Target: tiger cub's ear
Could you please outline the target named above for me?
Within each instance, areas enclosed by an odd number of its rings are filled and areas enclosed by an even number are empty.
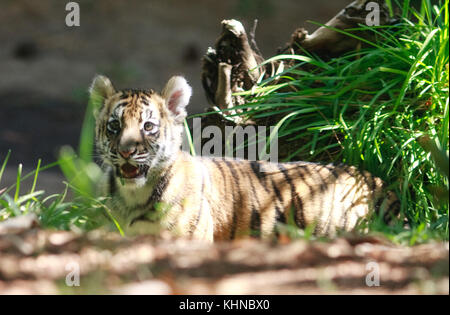
[[[115,94],[116,92],[110,80],[106,77],[101,75],[97,75],[94,79],[89,89],[89,95],[90,93],[89,100],[90,106],[92,106],[94,113],[94,115],[96,118],[100,110],[105,99]]]
[[[181,123],[187,115],[185,108],[188,104],[190,98],[192,94],[192,89],[184,78],[180,76],[173,76],[168,82],[164,88],[162,92],[162,97],[164,98],[166,105],[169,110],[174,116],[176,121]]]

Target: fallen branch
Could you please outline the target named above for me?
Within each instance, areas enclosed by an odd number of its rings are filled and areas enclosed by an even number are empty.
[[[223,20],[222,25],[222,32],[216,41],[214,48],[210,47],[203,58],[202,83],[208,100],[219,117],[237,113],[233,110],[227,111],[216,111],[232,108],[246,103],[245,98],[235,93],[251,90],[261,80],[277,74],[285,68],[283,61],[276,61],[262,65],[264,60],[257,46],[254,34],[256,26],[256,20],[250,36],[251,45],[243,25],[238,20]],[[302,54],[306,51],[318,55],[324,59],[340,55],[349,51],[356,50],[361,46],[361,42],[355,38],[339,32],[334,29],[345,30],[364,38],[370,37],[367,32],[351,30],[366,22],[366,18],[369,13],[367,6],[369,2],[378,4],[379,10],[379,21],[380,25],[392,24],[394,20],[390,18],[388,10],[383,0],[370,1],[366,0],[356,0],[343,9],[331,20],[310,35],[303,27],[295,30],[288,45],[277,53]],[[239,116],[233,116],[234,123],[248,123]]]

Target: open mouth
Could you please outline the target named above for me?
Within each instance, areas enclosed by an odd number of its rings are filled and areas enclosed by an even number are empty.
[[[132,179],[137,178],[142,176],[146,176],[148,170],[148,166],[144,165],[133,165],[129,163],[124,163],[119,169],[121,177],[128,179]]]

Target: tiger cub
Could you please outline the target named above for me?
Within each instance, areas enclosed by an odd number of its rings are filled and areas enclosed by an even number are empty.
[[[366,172],[358,172],[354,167],[325,165],[303,162],[274,164],[269,162],[240,160],[222,158],[194,157],[181,150],[183,123],[192,90],[183,77],[175,76],[170,79],[160,95],[154,91],[126,90],[117,91],[106,76],[96,76],[90,88],[90,100],[98,105],[95,115],[96,119],[96,145],[102,160],[105,173],[103,193],[111,196],[109,206],[122,225],[131,234],[168,230],[178,236],[210,241],[229,240],[248,235],[266,238],[276,235],[278,223],[285,223],[291,219],[300,229],[313,224],[315,234],[333,236],[338,230],[351,231],[360,219],[366,217],[373,210],[380,208],[388,211],[397,205],[398,201],[393,193],[383,191],[383,182]]]

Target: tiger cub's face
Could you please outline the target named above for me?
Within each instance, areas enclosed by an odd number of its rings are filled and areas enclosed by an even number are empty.
[[[94,80],[90,89],[90,100],[94,106],[95,110],[94,114],[96,118],[96,145],[103,162],[112,166],[116,176],[122,179],[126,185],[141,185],[145,184],[150,174],[163,168],[175,158],[177,153],[180,149],[183,126],[183,121],[186,116],[185,106],[187,105],[192,92],[190,87],[184,78],[177,76],[170,79],[160,95],[152,90],[143,91],[129,90],[116,91],[109,79],[103,76],[97,76]]]

